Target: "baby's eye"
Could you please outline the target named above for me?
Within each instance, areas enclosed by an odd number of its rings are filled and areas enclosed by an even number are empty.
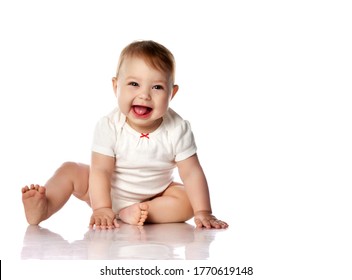
[[[160,90],[164,89],[162,85],[157,85],[153,86],[153,89]]]
[[[130,85],[134,87],[138,86],[138,83],[136,82],[131,82],[127,85]]]

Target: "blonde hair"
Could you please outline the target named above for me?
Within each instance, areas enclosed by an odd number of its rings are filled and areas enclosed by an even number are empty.
[[[118,77],[121,67],[125,59],[129,57],[137,57],[141,58],[151,67],[159,71],[167,73],[171,78],[173,84],[175,80],[175,60],[173,55],[167,48],[160,44],[156,42],[150,40],[148,41],[136,41],[126,46],[122,51],[120,55],[116,76]]]

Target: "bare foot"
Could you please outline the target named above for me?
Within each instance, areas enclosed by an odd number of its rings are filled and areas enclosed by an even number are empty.
[[[26,219],[30,225],[38,225],[42,221],[46,219],[48,206],[47,203],[46,193],[45,195],[46,190],[43,186],[35,185],[31,184],[30,187],[26,186],[22,189],[22,199],[25,211]]]
[[[141,203],[137,203],[127,207],[123,209],[119,212],[119,218],[124,222],[128,224],[142,226],[146,220],[148,215],[148,211],[149,205],[145,202]]]

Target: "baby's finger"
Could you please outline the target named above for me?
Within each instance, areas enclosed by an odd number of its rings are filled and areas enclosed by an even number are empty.
[[[95,223],[94,223],[96,228],[98,228],[99,229],[101,225],[101,219],[99,218],[95,218]]]
[[[213,228],[220,229],[221,227],[220,221],[216,219],[212,219],[211,218],[210,223]]]
[[[109,217],[105,217],[103,220],[102,225],[105,227],[102,229],[112,229],[113,227],[113,220]]]
[[[211,227],[211,224],[209,220],[207,218],[201,217],[203,218],[199,218],[199,219],[201,226],[199,227],[204,227],[208,229],[212,228]]]
[[[214,219],[213,219],[209,220],[209,221],[212,228],[215,228],[219,227],[219,226],[216,220]]]
[[[223,227],[223,229],[228,227],[228,224],[226,222],[222,221],[220,221],[220,225],[222,229]]]
[[[113,220],[110,219],[110,217],[107,221],[106,229],[109,230],[114,229],[115,228]]]
[[[93,217],[90,218],[89,227],[92,228],[93,228],[95,224],[95,218]]]
[[[203,222],[204,227],[207,227],[205,228],[210,229],[212,226],[209,220],[207,219],[203,219],[202,224]]]
[[[105,218],[104,220],[103,218],[102,225],[102,229],[112,229],[113,227],[113,223],[111,219],[112,218]]]
[[[203,224],[199,218],[195,218],[194,220],[197,228],[202,228],[203,226]]]

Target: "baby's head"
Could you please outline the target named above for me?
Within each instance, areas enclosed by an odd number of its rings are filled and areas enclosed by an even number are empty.
[[[121,53],[120,56],[117,69],[116,77],[118,77],[121,69],[121,67],[126,59],[135,57],[143,59],[150,67],[154,69],[164,73],[169,76],[170,81],[173,86],[175,79],[175,62],[173,54],[165,47],[157,42],[151,41],[135,41],[124,48]]]
[[[178,86],[174,85],[175,75],[175,62],[172,53],[166,48],[160,44],[153,41],[136,41],[125,47],[121,53],[118,65],[116,77],[113,78],[113,88],[118,100],[118,105],[122,113],[126,115],[127,123],[136,130],[142,133],[150,133],[159,127],[169,107],[169,103],[178,90]]]

